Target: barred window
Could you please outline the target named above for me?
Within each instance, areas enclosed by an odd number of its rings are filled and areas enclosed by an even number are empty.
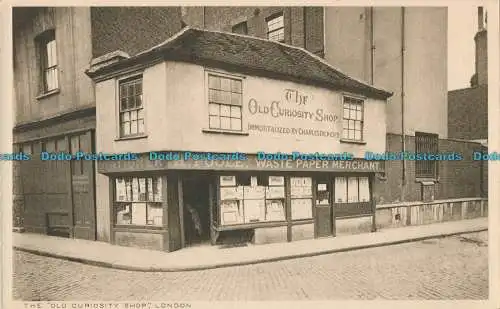
[[[119,109],[120,137],[139,135],[144,134],[144,122],[143,89],[143,80],[142,75],[119,81]]]
[[[282,13],[278,15],[276,15],[267,20],[267,25],[268,29],[267,32],[267,36],[268,40],[283,42],[284,42],[284,17]]]
[[[364,108],[364,100],[348,97],[344,97],[343,100],[343,139],[358,141],[363,141],[363,130]]]
[[[209,128],[234,131],[242,131],[242,83],[241,79],[224,77],[218,75],[210,74],[208,75],[209,119]]]
[[[415,147],[416,153],[436,154],[438,151],[438,134],[432,134],[419,132],[415,132]],[[438,169],[438,161],[434,160],[415,160],[416,176],[418,178],[436,178]]]

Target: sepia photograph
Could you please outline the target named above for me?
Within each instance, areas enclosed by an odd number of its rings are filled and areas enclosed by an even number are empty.
[[[499,16],[485,4],[462,6],[335,6],[333,2],[327,6],[65,6],[10,6],[12,49],[12,151],[0,155],[12,164],[12,262],[12,291],[6,295],[16,302],[132,302],[136,308],[191,308],[196,301],[344,301],[348,300],[453,301],[487,301],[491,295],[489,227],[489,164],[500,157],[488,144],[488,47],[489,15]],[[161,307],[152,306],[154,301],[167,302]],[[23,308],[85,308],[81,307],[29,307]]]

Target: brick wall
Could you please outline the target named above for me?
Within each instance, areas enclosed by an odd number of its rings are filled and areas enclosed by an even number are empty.
[[[439,152],[456,152],[462,154],[464,160],[458,161],[440,161],[438,182],[433,187],[435,200],[456,198],[487,197],[487,161],[472,161],[472,151],[487,151],[483,146],[478,143],[450,140],[439,140]],[[417,182],[415,175],[415,161],[406,161],[406,184],[402,187],[402,161],[388,161],[386,164],[386,175],[385,179],[377,179],[375,182],[374,193],[377,204],[391,203],[405,201],[421,201],[422,187],[421,182]],[[397,152],[401,151],[401,135],[387,134],[387,151],[392,152]],[[412,136],[406,136],[406,151],[412,152],[415,151],[415,138]]]
[[[97,57],[116,50],[121,50],[133,55],[144,50],[161,43],[177,32],[181,30],[181,7],[91,7],[92,31],[92,47],[93,57]]]
[[[448,94],[448,137],[459,139],[488,139],[488,108],[487,85],[481,85],[476,87],[449,91]]]
[[[183,21],[190,26],[203,27],[209,30],[213,30],[231,32],[233,26],[242,22],[247,22],[248,35],[263,38],[267,38],[267,25],[266,18],[280,12],[284,14],[285,43],[299,47],[303,47],[312,52],[322,56],[323,49],[323,7],[207,7],[203,8],[199,7],[190,7],[183,10]]]

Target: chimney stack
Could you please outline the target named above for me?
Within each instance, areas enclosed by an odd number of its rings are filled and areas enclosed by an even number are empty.
[[[478,7],[478,32],[484,30],[484,16],[483,7]]]
[[[475,83],[477,80],[477,85],[486,85],[487,83],[487,35],[487,31],[485,25],[485,12],[483,7],[478,7],[478,31],[475,36],[474,41],[475,39],[475,68],[476,70],[475,75],[473,78]]]

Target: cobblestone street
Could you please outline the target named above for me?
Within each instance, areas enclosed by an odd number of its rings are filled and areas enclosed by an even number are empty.
[[[15,251],[13,293],[15,300],[74,301],[96,300],[109,301],[144,300],[166,301],[227,300],[350,300],[396,299],[400,300],[437,299],[488,299],[488,259],[487,232],[451,237],[377,248],[269,263],[192,272],[160,273],[131,272],[91,266]]]

